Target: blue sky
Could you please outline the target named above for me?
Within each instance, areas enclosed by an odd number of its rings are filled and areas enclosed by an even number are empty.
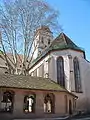
[[[67,34],[73,41],[74,42],[80,47],[84,48],[84,49],[86,52],[86,56],[89,61],[90,61],[90,0],[46,0],[51,6],[60,12],[59,21],[59,25],[60,23],[63,29],[63,32]],[[0,4],[1,2],[3,0],[0,0]],[[8,1],[10,0],[6,0]]]
[[[63,32],[67,34],[77,45],[83,48],[86,52],[86,56],[89,61],[90,59],[90,0],[46,0],[50,5],[60,12],[59,21],[59,22],[62,26],[63,28]]]

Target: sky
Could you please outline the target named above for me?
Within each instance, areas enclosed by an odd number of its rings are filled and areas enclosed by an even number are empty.
[[[86,57],[90,62],[90,0],[46,0],[51,6],[60,12],[60,14],[58,19],[59,21],[59,25],[60,23],[63,29],[63,32],[67,34],[66,35],[70,37],[74,43],[75,42],[79,47],[85,48],[84,49],[86,53]]]
[[[73,42],[74,42],[80,47],[84,48],[84,49],[86,53],[86,57],[90,62],[90,0],[46,0],[54,9],[58,10],[60,14],[58,20],[59,23],[62,27],[64,33],[69,37],[70,37]],[[1,3],[2,0],[0,0]],[[8,1],[10,0],[5,0]]]

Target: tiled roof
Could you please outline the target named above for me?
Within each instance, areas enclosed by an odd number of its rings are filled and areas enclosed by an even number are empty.
[[[52,43],[50,47],[54,50],[61,49],[59,50],[66,49],[71,49],[76,50],[85,51],[83,49],[79,47],[74,43],[73,44],[72,40],[63,33],[61,33]]]
[[[56,83],[49,79],[40,77],[32,77],[28,75],[29,76],[20,75],[16,75],[6,74],[8,75],[4,74],[1,74],[0,77],[0,87],[8,87],[21,88],[32,89],[47,90],[51,90],[62,91],[66,91],[66,90]]]
[[[22,89],[37,90],[41,90],[54,91],[61,92],[65,92],[76,97],[77,97],[77,96],[63,88],[55,82],[48,78],[34,77],[32,77],[28,75],[29,76],[20,75],[16,75],[6,74],[8,75],[4,74],[1,74],[0,77],[0,87],[3,88],[3,87],[8,88],[17,88]]]

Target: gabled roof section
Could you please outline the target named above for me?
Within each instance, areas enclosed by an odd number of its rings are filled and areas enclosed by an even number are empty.
[[[56,50],[61,49],[59,50],[66,49],[70,49],[82,51],[84,52],[84,50],[78,46],[74,43],[73,43],[71,39],[63,33],[61,33],[52,43],[50,47],[54,50]]]

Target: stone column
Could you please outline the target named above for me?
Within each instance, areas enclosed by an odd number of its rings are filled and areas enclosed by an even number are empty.
[[[45,61],[44,64],[44,77],[46,78],[50,77],[49,76],[48,63],[49,65],[48,61]]]
[[[68,55],[69,60],[70,72],[70,76],[69,85],[70,91],[73,91],[71,92],[75,91],[75,87],[74,74],[73,61],[72,56],[70,55]]]
[[[22,93],[23,92],[20,92],[19,90],[15,92],[14,101],[14,108],[13,112],[14,116],[18,116],[16,117],[21,116],[22,116],[23,112],[23,109],[24,97]]]
[[[35,109],[35,113],[38,115],[42,115],[44,112],[44,101],[43,92],[37,92],[36,95],[36,102],[35,106],[36,104]]]
[[[65,115],[65,103],[64,100],[65,102],[64,97],[63,93],[56,93],[55,96],[55,114],[60,115]]]
[[[39,68],[37,68],[37,77],[39,77]]]

